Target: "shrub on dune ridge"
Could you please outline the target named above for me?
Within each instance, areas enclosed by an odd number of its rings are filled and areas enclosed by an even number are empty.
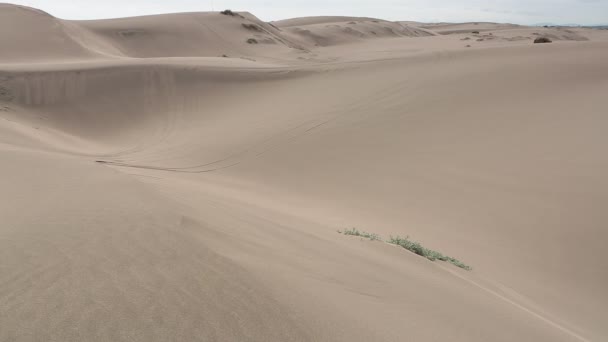
[[[440,260],[441,261],[448,262],[460,268],[471,271],[472,268],[455,258],[444,255],[437,251],[426,248],[418,242],[410,240],[408,236],[404,238],[397,236],[390,236],[389,240],[385,241],[377,234],[360,231],[355,228],[350,229],[336,231],[340,234],[359,237],[366,238],[372,241],[381,241],[401,247],[409,251],[432,261]]]
[[[244,18],[244,17],[236,12],[233,11],[229,9],[227,9],[225,10],[220,12],[220,14],[230,16],[242,18]]]
[[[443,261],[448,262],[458,267],[462,268],[466,270],[471,270],[471,267],[452,257],[446,256],[439,252],[423,247],[420,243],[413,241],[409,240],[409,237],[402,238],[398,236],[395,237],[391,236],[387,242],[401,247],[412,252],[416,254],[424,257],[432,261],[440,260]]]
[[[263,32],[263,29],[257,25],[256,24],[252,24],[242,23],[241,25],[245,28],[249,30],[259,32]]]
[[[546,37],[538,37],[540,38],[536,38],[534,41],[535,44],[542,43],[552,43],[552,40]]]

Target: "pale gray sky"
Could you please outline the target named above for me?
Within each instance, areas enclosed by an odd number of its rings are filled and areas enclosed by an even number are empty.
[[[454,22],[465,21],[490,21],[526,24],[550,23],[563,24],[575,23],[584,24],[608,24],[608,0],[417,0],[14,0],[12,2],[42,9],[58,17],[69,19],[89,19],[119,17],[173,12],[210,11],[214,5],[215,10],[230,9],[248,11],[267,21],[294,17],[318,15],[342,15],[375,17],[391,20],[409,20],[429,22],[448,21]]]

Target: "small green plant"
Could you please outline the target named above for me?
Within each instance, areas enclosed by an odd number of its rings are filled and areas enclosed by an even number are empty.
[[[391,244],[397,245],[409,251],[433,261],[439,260],[443,261],[448,262],[458,267],[462,268],[466,270],[471,270],[471,267],[456,259],[452,257],[446,256],[439,252],[423,247],[420,243],[410,240],[409,237],[402,238],[398,236],[394,237],[392,235],[387,242]]]
[[[369,239],[373,241],[382,241],[381,237],[379,235],[362,231],[357,230],[356,228],[349,229],[347,229],[343,231],[339,231],[337,232],[345,235],[362,237]]]

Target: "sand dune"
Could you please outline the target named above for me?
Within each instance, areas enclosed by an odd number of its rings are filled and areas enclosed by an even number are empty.
[[[41,11],[21,6],[7,5],[0,5],[2,19],[4,47],[0,53],[3,62],[98,59],[116,58],[191,57],[222,57],[223,55],[252,58],[259,54],[268,56],[304,48],[282,36],[279,30],[248,13],[241,13],[236,16],[227,16],[216,13],[183,13],[122,19],[83,21],[68,21],[55,18]],[[251,38],[256,43],[246,44]]]
[[[492,31],[512,29],[516,28],[520,28],[523,26],[511,24],[490,23],[482,22],[483,23],[476,22],[472,22],[470,23],[453,23],[419,24],[420,28],[428,29],[443,35],[455,34],[460,33],[467,33],[473,31]]]
[[[283,37],[277,29],[248,13],[241,13],[236,16],[219,15],[215,13],[182,13],[157,16],[150,16],[134,18],[77,22],[77,24],[104,38],[112,41],[114,46],[126,56],[131,57],[177,57],[234,55],[252,57],[258,54],[269,55],[301,47]],[[244,44],[250,39],[254,39],[257,43],[249,44]]]
[[[0,188],[0,341],[457,341],[604,341],[608,336],[606,324],[608,272],[601,253],[608,236],[605,202],[608,196],[605,111],[608,86],[608,31],[575,28],[542,28],[500,24],[425,24],[345,17],[298,18],[267,24],[250,14],[188,13],[93,21],[65,21],[34,9],[0,4],[0,121]],[[472,271],[428,260],[390,244],[337,234],[350,226],[378,234],[408,236],[471,265]],[[551,36],[553,44],[532,44],[535,36]]]
[[[433,33],[420,28],[400,23],[370,18],[348,17],[308,17],[306,18],[298,18],[279,21],[272,23],[276,26],[281,28],[293,37],[294,40],[300,39],[304,45],[321,46],[330,46],[356,42],[366,39],[388,38],[399,37],[416,37],[433,35]]]
[[[0,4],[0,27],[2,34],[2,48],[0,52],[1,62],[40,61],[45,61],[63,59],[78,59],[95,57],[95,53],[82,46],[67,33],[67,29],[63,22],[42,11],[21,6]]]

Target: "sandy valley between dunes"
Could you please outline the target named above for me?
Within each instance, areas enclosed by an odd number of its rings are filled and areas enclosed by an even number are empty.
[[[542,28],[490,23],[426,24],[343,17],[298,18],[266,24],[250,14],[188,13],[93,21],[65,21],[31,8],[0,3],[0,341],[580,341],[608,341],[608,264],[602,254],[608,241],[608,31],[579,28]],[[336,233],[351,226],[383,236],[408,236],[474,267],[470,272],[441,261],[433,262],[393,245]],[[552,44],[532,44],[539,35],[552,38]]]

